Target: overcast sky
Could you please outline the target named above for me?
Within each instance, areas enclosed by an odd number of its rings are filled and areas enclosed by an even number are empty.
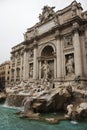
[[[70,4],[74,0],[0,0],[0,63],[4,62],[5,61],[10,59],[10,56],[11,48],[24,40],[23,33],[25,33],[27,28],[28,28],[32,26],[37,22],[39,21],[38,18],[40,12],[41,14],[42,10],[40,9],[42,9],[44,5],[55,6],[55,11],[62,9]],[[87,0],[78,0],[76,1],[81,3],[84,10],[87,10]]]

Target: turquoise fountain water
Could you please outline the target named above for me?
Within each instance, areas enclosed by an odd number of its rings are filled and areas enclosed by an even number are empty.
[[[16,114],[15,114],[18,110],[10,108],[3,107],[3,105],[0,105],[0,130],[87,130],[87,120],[84,121],[77,124],[73,124],[69,121],[61,121],[60,123],[56,124],[52,125],[54,124],[48,124],[43,122],[28,120],[29,119],[24,119],[18,118],[20,117]]]

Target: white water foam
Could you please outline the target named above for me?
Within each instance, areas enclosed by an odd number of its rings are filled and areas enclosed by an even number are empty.
[[[20,107],[10,106],[8,105],[7,100],[6,100],[4,104],[2,106],[7,108],[16,109],[22,111],[24,111],[24,107]]]
[[[12,106],[8,106],[4,104],[3,107],[14,109],[18,109],[19,110],[24,111],[24,107],[18,107]]]
[[[79,123],[77,121],[73,121],[72,119],[71,124],[75,124],[75,125]]]

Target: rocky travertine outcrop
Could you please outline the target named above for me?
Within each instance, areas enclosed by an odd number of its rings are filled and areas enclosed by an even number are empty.
[[[44,91],[42,92],[38,92],[38,96],[34,97],[33,96],[29,98],[30,97],[25,98],[23,102],[24,106],[24,115],[29,116],[27,117],[31,117],[31,111],[33,112],[32,114],[33,116],[35,112],[36,114],[35,113],[35,117],[37,113],[37,117],[38,115],[38,113],[47,112],[58,112],[59,110],[63,110],[65,106],[65,103],[66,105],[68,101],[69,102],[71,97],[71,93],[70,93],[72,89],[69,88],[71,87],[64,87],[60,86],[62,87],[56,88],[51,89],[51,91],[49,90],[48,92]]]
[[[87,103],[85,102],[84,102],[80,104],[79,105],[76,110],[78,113],[79,114],[81,115],[82,113],[87,111]],[[86,115],[85,114],[85,116],[86,116]]]
[[[66,113],[65,118],[73,120],[77,120],[85,118],[87,118],[87,103],[85,102],[81,102],[83,103],[77,104],[76,108],[75,106],[71,104],[67,106],[67,115]]]
[[[79,118],[87,118],[87,102],[83,102],[81,103],[77,106],[76,111],[78,114]]]
[[[7,96],[6,95],[6,93],[2,92],[1,92],[0,93],[0,102],[6,101],[5,100]]]
[[[23,99],[27,96],[25,95],[12,94],[10,93],[7,97],[6,101],[6,105],[11,106],[18,107],[22,107],[22,103]]]
[[[33,117],[37,118],[39,117],[39,113],[48,112],[59,112],[61,110],[67,110],[67,115],[66,113],[65,118],[72,119],[74,117],[79,118],[83,116],[86,111],[85,109],[82,109],[79,107],[78,106],[85,101],[86,103],[87,99],[87,91],[85,87],[83,90],[83,86],[80,84],[71,84],[73,85],[66,84],[62,84],[57,86],[59,87],[56,87],[51,84],[47,82],[48,83],[34,82],[23,82],[19,84],[12,88],[11,87],[7,88],[8,100],[8,105],[15,106],[24,106],[24,111],[21,112],[21,115],[24,116],[32,118]],[[78,111],[80,111],[81,110],[80,114]],[[85,115],[87,115],[86,113]]]

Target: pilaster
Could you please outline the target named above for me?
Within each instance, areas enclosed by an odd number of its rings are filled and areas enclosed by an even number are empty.
[[[86,76],[87,76],[87,50],[86,52],[87,46],[87,25],[85,28],[85,39],[84,44],[85,54],[84,58],[85,57],[84,61],[85,63],[84,62],[85,68],[84,68]]]
[[[15,55],[15,65],[14,78],[14,82],[16,82],[17,70],[16,71],[17,65],[17,52]]]
[[[38,73],[37,75],[38,70],[36,69],[38,69],[37,64],[37,41],[34,41],[34,46],[33,44],[34,49],[34,53],[33,64],[33,79],[37,79]]]
[[[23,52],[21,50],[21,58],[20,71],[20,81],[22,81],[23,77]]]
[[[56,47],[57,51],[56,49],[57,61],[57,78],[60,79],[61,79],[61,68],[62,70],[61,66],[62,68],[61,63],[61,40],[60,36],[59,31],[56,31],[55,35],[56,41]]]
[[[23,80],[28,80],[29,76],[29,70],[28,57],[28,53],[26,49],[24,51],[24,65],[23,76]]]
[[[39,79],[41,79],[41,59],[39,62]]]
[[[12,75],[12,60],[10,60],[10,81],[11,83]]]
[[[82,58],[81,51],[81,47],[80,43],[81,45],[80,41],[79,30],[79,24],[78,23],[74,23],[73,26],[73,40],[74,52],[75,66],[75,72],[76,76],[80,76],[78,75],[82,76]]]

